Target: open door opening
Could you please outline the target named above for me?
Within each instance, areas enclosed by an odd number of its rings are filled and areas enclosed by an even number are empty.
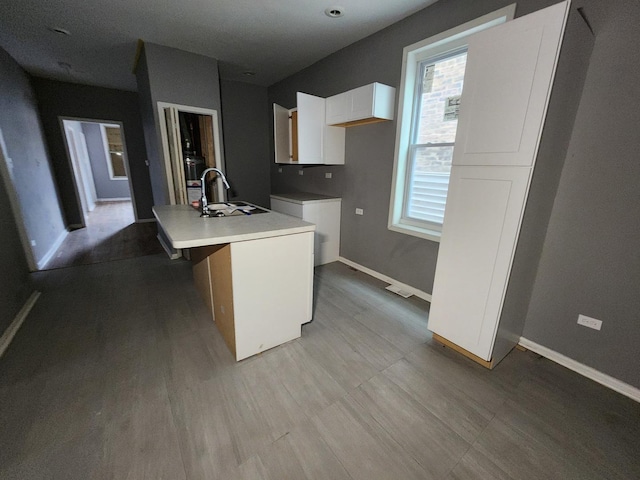
[[[199,200],[201,191],[200,179],[203,171],[207,168],[214,167],[224,171],[223,163],[221,157],[217,111],[185,106],[159,103],[158,107],[161,118],[161,127],[167,184],[171,204],[189,204]],[[209,200],[215,202],[222,202],[226,200],[226,194],[220,178],[210,175],[207,179],[207,192]]]
[[[47,265],[47,269],[58,268],[90,263],[97,263],[132,257],[161,251],[155,236],[155,225],[137,222],[133,188],[129,178],[129,166],[123,125],[119,122],[72,118],[60,118],[61,127],[74,180],[77,199],[82,213],[80,224],[69,225],[70,233]]]

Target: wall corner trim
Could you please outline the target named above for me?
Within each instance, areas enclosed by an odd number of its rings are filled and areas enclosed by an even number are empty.
[[[33,307],[41,294],[39,291],[34,291],[25,303],[14,319],[4,332],[0,338],[0,357],[2,357],[17,332]]]
[[[37,266],[39,270],[43,270],[55,254],[58,249],[66,238],[69,232],[66,228],[56,240],[52,245],[44,256],[37,262]]]
[[[519,345],[561,365],[594,381],[621,394],[626,396],[640,403],[640,389],[628,384],[588,366],[574,360],[555,351],[522,337],[519,339]]]
[[[384,282],[395,285],[408,292],[430,303],[432,298],[431,294],[425,292],[380,273],[340,256],[338,261],[365,273]]]

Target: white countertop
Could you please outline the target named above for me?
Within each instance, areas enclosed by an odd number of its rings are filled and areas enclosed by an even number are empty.
[[[333,197],[320,194],[309,193],[305,192],[295,192],[293,193],[286,193],[272,194],[269,196],[273,199],[277,199],[291,202],[299,204],[317,203],[328,202],[340,201],[342,199],[339,197]]]
[[[202,218],[197,210],[187,205],[166,205],[153,207],[153,212],[163,230],[170,241],[173,248],[180,249],[252,240],[315,231],[315,225],[291,216],[273,212],[239,216]]]

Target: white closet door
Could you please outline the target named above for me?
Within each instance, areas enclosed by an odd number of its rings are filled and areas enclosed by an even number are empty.
[[[461,107],[453,160],[453,165],[532,165],[535,159],[567,16],[569,3],[564,2],[478,33],[470,38]]]
[[[429,329],[484,360],[490,360],[528,192],[530,177],[538,147],[568,10],[569,2],[564,2],[475,35],[469,39],[468,60],[451,176],[435,276],[429,320]]]
[[[490,360],[495,333],[510,270],[528,187],[531,167],[483,167],[453,166],[449,185],[449,197],[438,257],[429,318],[429,329],[485,360]]]

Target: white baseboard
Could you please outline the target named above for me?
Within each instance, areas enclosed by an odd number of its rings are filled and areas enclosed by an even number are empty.
[[[425,292],[380,273],[356,263],[341,256],[337,260],[343,263],[371,276],[387,283],[398,286],[402,290],[410,293],[428,302],[431,302],[432,296]]]
[[[576,361],[557,352],[527,339],[522,336],[519,341],[520,345],[540,355],[605,386],[640,403],[640,389],[628,384],[588,366]]]
[[[58,249],[66,238],[69,233],[69,230],[64,230],[48,251],[37,263],[38,269],[41,270],[45,268],[47,264],[53,257]]]
[[[170,259],[174,260],[179,258],[182,256],[181,251],[182,250],[176,250],[176,253],[173,253],[171,248],[166,244],[161,236],[162,235],[157,235],[157,238],[163,248],[169,257]]]
[[[111,198],[100,198],[96,199],[96,203],[111,202],[117,202],[132,201],[131,197],[115,197]]]
[[[153,223],[157,222],[156,218],[147,218],[143,219],[137,219],[135,223]]]
[[[0,338],[0,357],[2,357],[12,340],[41,294],[39,291],[34,291],[25,303],[14,319],[4,332]]]

